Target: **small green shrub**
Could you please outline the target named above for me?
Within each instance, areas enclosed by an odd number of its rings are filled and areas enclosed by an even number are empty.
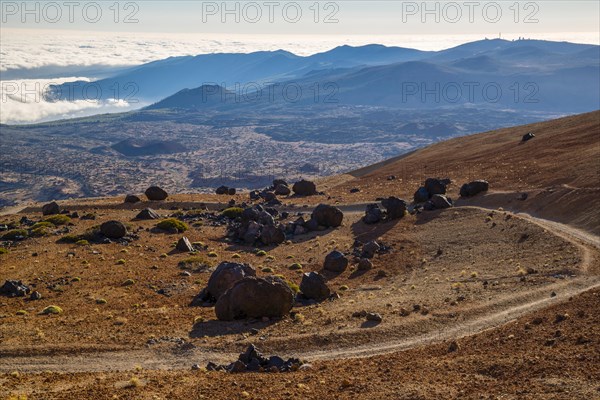
[[[76,243],[81,240],[82,240],[82,237],[80,235],[70,234],[66,234],[59,239],[58,242],[63,243]]]
[[[232,255],[231,258],[234,259],[239,259],[241,258],[240,254],[236,253]]]
[[[218,254],[216,252],[212,251],[207,254],[209,258],[210,257],[218,257]]]
[[[81,239],[76,242],[77,245],[84,246],[89,245],[89,241],[84,239]]]
[[[102,305],[107,304],[107,300],[106,300],[102,298],[98,298],[100,299],[96,299],[96,304]]]
[[[36,222],[31,228],[33,230],[39,228],[53,228],[56,226],[52,223],[47,221]]]
[[[203,271],[208,269],[212,267],[212,263],[204,258],[200,256],[192,256],[180,261],[177,266],[182,269],[191,270],[195,272]]]
[[[255,253],[257,257],[262,257],[267,255],[267,252],[263,250],[260,250]]]
[[[122,284],[122,286],[130,286],[135,284],[135,280],[131,279],[129,279],[125,280]]]
[[[63,311],[61,307],[53,305],[50,305],[42,310],[42,314],[48,315],[49,314],[61,314]]]
[[[120,259],[116,261],[116,264],[119,265],[123,265],[127,262],[126,261],[125,259]]]
[[[18,310],[15,314],[19,316],[29,315],[27,314],[29,313],[25,310]]]
[[[9,250],[5,248],[0,247],[0,254],[8,254],[9,252]]]
[[[286,283],[294,293],[298,293],[300,290],[298,285],[290,281],[286,280]]]
[[[32,237],[43,237],[48,235],[49,233],[48,228],[44,227],[37,227],[39,228],[32,229],[30,235]]]
[[[24,229],[14,229],[6,232],[2,237],[2,239],[7,240],[17,240],[21,238],[27,238],[28,236],[28,231]]]
[[[268,267],[263,267],[261,271],[265,273],[272,273],[274,272],[272,268]]]
[[[158,228],[166,231],[177,230],[177,232],[184,232],[189,229],[188,228],[187,224],[177,219],[173,218],[169,218],[159,222],[156,226]]]
[[[292,270],[301,270],[303,268],[301,264],[299,263],[295,263],[291,265],[290,265],[289,269]]]
[[[71,222],[71,218],[68,216],[60,214],[56,214],[58,215],[53,215],[45,219],[44,222],[48,222],[56,226],[65,225]]]
[[[226,217],[231,219],[235,219],[242,216],[243,209],[239,207],[231,207],[222,211],[222,215]]]

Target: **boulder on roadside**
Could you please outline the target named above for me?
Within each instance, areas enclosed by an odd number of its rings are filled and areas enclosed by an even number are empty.
[[[334,250],[327,255],[324,261],[323,269],[326,270],[337,273],[340,273],[345,271],[348,265],[348,258],[342,253],[336,250]]]
[[[290,288],[287,283],[280,278],[271,276],[266,278],[246,277],[238,281],[220,297],[219,297],[215,306],[215,311],[216,315],[219,320],[228,321],[245,318],[273,318],[282,317],[290,311],[294,303],[294,293]]]
[[[124,237],[128,233],[126,227],[123,223],[119,221],[112,220],[103,223],[100,227],[100,232],[106,237],[112,239],[119,239]]]
[[[59,205],[55,202],[51,202],[42,206],[42,214],[45,215],[51,215],[60,214],[60,209]]]
[[[452,207],[452,203],[451,203],[450,199],[443,195],[442,195],[437,194],[432,196],[430,200],[433,205],[435,209],[444,209]]]
[[[228,192],[229,188],[226,186],[221,186],[217,188],[215,192],[218,195],[224,195],[228,194]]]
[[[324,204],[319,204],[313,211],[310,218],[316,220],[319,225],[329,228],[330,227],[338,227],[341,225],[343,218],[343,212],[339,208],[332,206]]]
[[[30,288],[22,283],[22,281],[18,280],[6,280],[4,284],[0,288],[0,295],[11,297],[21,297],[26,296],[30,292]]]
[[[137,220],[151,220],[160,219],[160,215],[156,213],[153,209],[147,208],[138,213],[135,218]]]
[[[300,286],[300,290],[304,296],[304,297],[318,301],[322,301],[330,297],[331,291],[327,284],[324,276],[318,273],[313,271],[313,272],[304,273],[302,279]]]
[[[392,196],[382,201],[382,205],[386,208],[387,215],[387,219],[390,220],[403,218],[406,212],[407,208],[407,203],[403,200]]]
[[[294,184],[292,189],[296,195],[303,196],[309,196],[316,195],[317,193],[316,186],[313,182],[309,181],[303,179],[303,180],[299,181]]]
[[[130,194],[129,194],[125,196],[124,203],[129,203],[131,204],[141,202],[141,200],[138,196]]]
[[[367,224],[374,224],[381,221],[383,217],[383,212],[379,206],[378,204],[374,203],[372,204],[368,204],[366,208],[365,215],[363,218],[363,222]]]
[[[238,281],[246,277],[252,277],[256,276],[256,272],[254,268],[248,264],[244,264],[227,262],[222,262],[211,275],[207,284],[207,293],[213,300],[217,300],[230,288]]]
[[[415,203],[423,203],[429,200],[429,196],[430,197],[429,193],[425,187],[421,187],[413,194],[413,199]]]
[[[152,186],[147,189],[146,188],[145,194],[148,199],[152,201],[162,201],[168,198],[168,194],[166,191],[161,188],[157,186]]]
[[[463,185],[460,190],[460,197],[471,197],[476,195],[480,193],[488,191],[489,187],[489,183],[484,180],[477,180],[470,182]]]
[[[446,193],[447,187],[447,181],[442,179],[434,178],[427,178],[425,182],[424,187],[427,191],[430,197],[437,194],[442,195]]]

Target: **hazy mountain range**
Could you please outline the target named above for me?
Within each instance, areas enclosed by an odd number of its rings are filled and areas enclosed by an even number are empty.
[[[128,69],[112,77],[93,82],[94,90],[87,90],[87,94],[101,92],[105,98],[115,97],[146,102],[157,102],[168,96],[172,97],[151,107],[191,109],[238,106],[250,103],[263,106],[284,102],[302,106],[311,103],[340,104],[402,108],[431,108],[469,104],[544,111],[581,112],[598,108],[598,93],[600,89],[600,46],[593,45],[533,40],[510,41],[494,39],[474,42],[436,52],[376,45],[358,47],[342,46],[323,53],[302,57],[283,50],[245,54],[214,54],[170,58]],[[54,88],[53,96],[79,98],[84,97],[85,82],[71,82]],[[243,96],[224,95],[218,90],[190,92],[183,90],[216,85]],[[298,87],[303,94],[297,97]],[[195,92],[201,99],[193,99]]]

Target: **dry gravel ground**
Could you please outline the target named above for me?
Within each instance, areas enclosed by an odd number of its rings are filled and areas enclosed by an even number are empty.
[[[263,275],[266,267],[298,284],[302,274],[287,267],[294,262],[302,263],[304,271],[320,270],[325,255],[333,249],[349,252],[355,240],[376,239],[390,247],[389,252],[375,256],[373,270],[359,274],[353,267],[338,276],[328,275],[331,287],[340,293],[340,300],[295,309],[301,317],[267,321],[216,322],[212,308],[188,308],[189,301],[206,283],[210,272],[196,272],[184,277],[178,263],[191,255],[173,252],[173,244],[181,235],[151,233],[152,221],[130,221],[138,211],[121,205],[122,199],[99,199],[62,203],[69,209],[97,215],[94,221],[75,219],[69,228],[74,234],[111,219],[127,221],[140,237],[128,246],[57,244],[60,234],[26,240],[0,256],[0,279],[22,279],[44,295],[39,301],[0,298],[0,398],[55,399],[163,399],[299,398],[316,399],[600,399],[600,302],[597,221],[597,200],[586,196],[598,188],[598,169],[582,167],[593,165],[595,154],[584,149],[598,147],[598,112],[537,125],[532,143],[541,149],[532,165],[529,151],[510,149],[516,136],[532,128],[523,127],[449,141],[412,154],[414,163],[436,161],[441,169],[472,153],[472,162],[482,164],[472,178],[489,178],[493,190],[487,195],[458,203],[461,207],[406,217],[399,221],[368,226],[360,222],[362,206],[346,206],[343,227],[294,238],[292,243],[266,249],[270,257],[258,257],[251,249],[223,242],[224,227],[194,226],[184,235],[208,246],[198,254],[213,266],[224,260],[249,262]],[[320,202],[355,203],[391,194],[410,197],[420,182],[422,171],[406,170],[399,179],[388,181],[387,176],[399,171],[397,160],[360,173],[327,181],[327,197],[284,200],[309,213],[299,205]],[[194,363],[231,361],[252,341],[268,354],[297,355],[312,363],[308,370],[283,374],[231,374],[190,370]],[[179,195],[155,207],[165,217],[181,208],[230,199],[204,195]],[[0,217],[0,223],[19,220],[24,214],[35,220],[42,219],[37,207]],[[351,314],[363,310],[381,313],[383,322],[374,325]],[[59,315],[38,315],[47,305],[59,305],[65,311]],[[462,171],[449,169],[447,176],[459,183],[468,177]],[[561,150],[568,144],[580,157],[567,157]],[[514,200],[523,189],[532,195],[526,202]],[[493,157],[508,158],[506,164],[493,164]],[[362,188],[358,194],[347,193],[354,186]],[[544,219],[510,211],[526,211]]]

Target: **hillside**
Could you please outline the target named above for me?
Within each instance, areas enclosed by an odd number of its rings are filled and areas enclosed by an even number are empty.
[[[241,191],[234,195],[163,193],[154,188],[125,201],[125,196],[68,200],[5,210],[0,214],[0,283],[17,280],[0,290],[0,398],[45,399],[268,398],[345,399],[479,399],[483,389],[490,398],[538,399],[543,396],[564,400],[593,398],[598,394],[600,326],[600,241],[598,237],[598,154],[600,111],[450,140],[348,174],[332,176],[317,182],[316,196],[278,195],[280,204],[260,198]],[[456,199],[459,185],[473,179],[488,179],[489,192],[455,202],[453,207],[431,210],[411,204],[394,213],[388,201],[384,220],[367,223],[364,218],[368,203],[391,195],[408,199],[427,177],[451,178],[449,196]],[[251,367],[253,360],[232,364],[253,343],[266,355],[278,355]],[[232,304],[247,309],[229,318]],[[224,365],[229,372],[212,370],[211,362]],[[533,131],[535,138],[521,144],[522,135]],[[283,359],[298,358],[288,370]],[[260,282],[245,293],[242,285]],[[319,285],[306,281],[317,274]]]
[[[453,182],[450,188],[451,195],[456,198],[461,184],[476,179],[489,180],[492,193],[487,197],[500,196],[518,210],[531,211],[559,221],[585,228],[596,233],[600,233],[600,216],[596,211],[600,203],[600,111],[589,113],[550,121],[504,129],[444,141],[381,163],[351,172],[345,182],[328,190],[339,202],[373,201],[372,193],[377,193],[379,197],[394,195],[410,199],[416,189],[426,177],[450,178]],[[535,133],[535,138],[527,142],[521,142],[522,136],[530,132]],[[517,201],[516,197],[522,191],[530,194],[526,201]],[[359,188],[362,192],[351,194],[351,188]],[[391,176],[396,176],[396,180],[387,180]]]

